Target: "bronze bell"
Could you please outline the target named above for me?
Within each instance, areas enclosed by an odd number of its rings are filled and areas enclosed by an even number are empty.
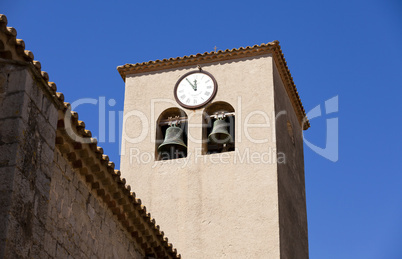
[[[163,143],[158,147],[158,151],[163,157],[166,153],[168,157],[168,158],[172,159],[173,158],[185,157],[187,153],[187,147],[184,142],[183,139],[183,130],[175,125],[171,125],[166,131],[165,136]]]
[[[227,129],[228,125],[228,124],[225,120],[218,118],[220,119],[215,120],[213,126],[213,128],[211,132],[208,137],[209,141],[216,144],[227,144],[232,142],[232,138]]]

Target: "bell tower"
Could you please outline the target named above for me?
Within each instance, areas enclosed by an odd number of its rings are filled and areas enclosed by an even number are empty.
[[[302,131],[309,127],[302,104],[278,42],[273,42],[250,47],[119,66],[118,70],[125,82],[125,95],[121,163],[121,172],[138,196],[184,258],[308,258],[308,244]]]

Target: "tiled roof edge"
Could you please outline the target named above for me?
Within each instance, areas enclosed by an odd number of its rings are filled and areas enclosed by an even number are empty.
[[[63,156],[67,158],[74,169],[84,178],[93,194],[105,203],[109,210],[115,215],[117,219],[128,232],[139,247],[136,247],[145,255],[153,254],[159,258],[182,258],[168,241],[160,227],[147,211],[146,208],[131,190],[130,185],[126,185],[126,180],[122,178],[120,171],[114,169],[115,165],[113,162],[109,161],[109,157],[103,153],[103,149],[97,145],[97,140],[93,138],[90,131],[85,129],[85,122],[78,120],[78,113],[71,110],[71,105],[68,103],[64,103],[64,109],[59,111],[59,119],[57,125],[56,146]]]
[[[226,60],[235,59],[251,56],[260,55],[266,53],[271,53],[271,48],[279,44],[278,40],[264,44],[237,48],[231,50],[227,49],[223,51],[223,50],[201,53],[194,55],[158,60],[145,62],[133,64],[127,64],[117,67],[117,69],[124,81],[128,74],[142,73],[167,69],[172,68],[195,65],[200,64]]]
[[[269,42],[269,43],[245,47],[235,48],[231,50],[228,49],[224,51],[220,50],[216,51],[201,53],[194,55],[145,62],[133,64],[127,64],[116,67],[119,73],[125,82],[126,75],[133,74],[151,72],[181,67],[215,62],[262,55],[270,53],[272,54],[288,94],[298,118],[300,125],[304,131],[306,130],[311,126],[306,116],[306,114],[296,87],[278,41]]]
[[[11,27],[7,27],[7,18],[4,14],[0,14],[0,58],[7,60],[13,60],[11,61],[21,62],[25,64],[29,64],[30,68],[36,73],[37,78],[41,78],[46,86],[46,91],[56,98],[52,98],[61,108],[64,100],[64,94],[56,92],[58,88],[54,82],[49,82],[49,76],[47,72],[41,70],[41,62],[34,60],[34,54],[30,51],[25,49],[25,41],[16,38],[17,32],[15,28]]]

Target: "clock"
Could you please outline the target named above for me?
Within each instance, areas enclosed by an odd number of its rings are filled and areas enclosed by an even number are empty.
[[[201,107],[210,102],[214,97],[217,91],[217,83],[213,76],[209,73],[201,70],[199,72],[198,70],[187,73],[180,78],[176,84],[174,91],[174,95],[176,100],[181,106],[189,109],[193,109]]]

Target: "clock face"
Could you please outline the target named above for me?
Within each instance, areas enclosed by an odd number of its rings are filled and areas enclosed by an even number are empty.
[[[177,83],[174,92],[175,97],[177,102],[182,106],[186,108],[193,109],[198,108],[203,106],[212,100],[216,93],[217,89],[217,85],[216,81],[211,74],[203,71],[193,71],[182,76]]]

